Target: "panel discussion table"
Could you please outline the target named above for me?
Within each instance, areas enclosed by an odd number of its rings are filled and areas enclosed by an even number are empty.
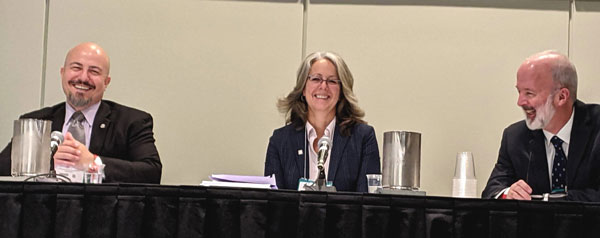
[[[191,186],[172,186],[137,184],[69,184],[22,182],[0,182],[0,237],[7,238],[52,237],[60,238],[81,237],[302,237],[310,238],[327,237],[525,237],[600,237],[600,203],[521,201],[453,198],[448,197],[416,196],[353,193],[301,192],[286,190],[272,190]]]

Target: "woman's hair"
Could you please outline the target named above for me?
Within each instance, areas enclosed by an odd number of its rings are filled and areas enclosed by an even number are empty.
[[[336,123],[340,128],[341,134],[345,136],[349,136],[354,125],[361,123],[367,123],[362,120],[365,113],[359,106],[356,98],[353,92],[353,86],[354,80],[352,75],[346,64],[340,56],[335,53],[326,51],[324,52],[315,52],[307,56],[303,61],[298,70],[297,75],[296,84],[293,90],[285,97],[278,100],[277,105],[280,112],[286,114],[286,124],[292,124],[298,131],[304,127],[308,117],[308,107],[305,98],[303,98],[303,93],[308,77],[311,68],[313,63],[321,59],[325,59],[329,61],[335,66],[341,85],[339,100],[336,105]]]

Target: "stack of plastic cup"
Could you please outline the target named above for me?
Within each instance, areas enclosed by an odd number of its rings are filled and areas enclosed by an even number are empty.
[[[452,197],[462,197],[473,198],[478,197],[476,192],[477,188],[477,182],[475,174],[474,161],[472,152],[460,152],[457,154],[456,161],[455,172],[453,182]]]

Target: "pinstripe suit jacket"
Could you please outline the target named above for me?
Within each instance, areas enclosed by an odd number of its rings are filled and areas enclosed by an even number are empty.
[[[366,174],[380,174],[380,158],[375,133],[373,127],[365,124],[357,124],[352,128],[350,136],[343,136],[340,131],[337,122],[336,124],[330,158],[329,170],[327,177],[327,181],[332,181],[338,191],[348,191],[367,192],[367,186]],[[305,129],[297,130],[292,125],[288,125],[275,130],[270,138],[267,150],[264,174],[266,176],[274,174],[276,178],[278,188],[283,189],[297,189],[300,177],[303,177],[305,166],[306,143]],[[297,153],[302,149],[302,154]]]

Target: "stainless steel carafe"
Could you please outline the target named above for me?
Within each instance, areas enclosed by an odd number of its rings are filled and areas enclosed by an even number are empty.
[[[50,138],[52,121],[33,119],[20,119],[14,121],[12,144],[11,151],[11,176],[31,176],[48,173],[50,166]]]
[[[384,133],[383,156],[383,188],[410,190],[417,190],[420,186],[420,174],[421,140],[421,134],[416,132],[400,131],[390,131]]]

